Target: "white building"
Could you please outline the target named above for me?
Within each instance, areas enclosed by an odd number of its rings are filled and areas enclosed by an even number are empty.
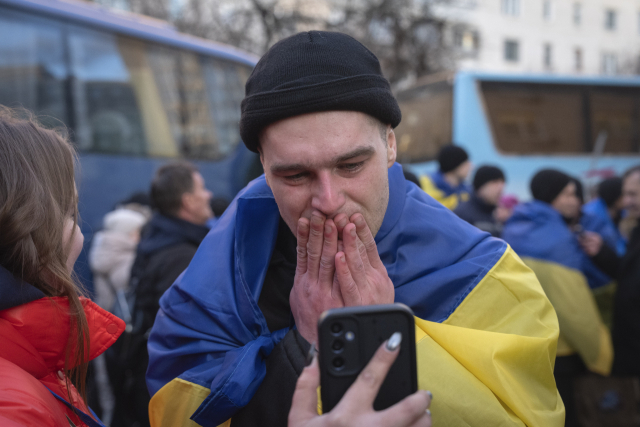
[[[640,39],[640,0],[459,0],[452,5],[438,8],[438,14],[449,19],[451,23],[447,35],[449,44],[455,46],[455,58],[458,68],[504,72],[547,72],[563,74],[626,74],[639,73]]]

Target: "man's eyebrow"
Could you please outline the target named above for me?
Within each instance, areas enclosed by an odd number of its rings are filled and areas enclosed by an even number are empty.
[[[369,146],[365,147],[359,147],[345,154],[340,155],[330,160],[327,164],[333,165],[338,164],[363,155],[372,155],[376,150],[372,147]],[[271,173],[283,173],[299,171],[311,168],[311,164],[296,163],[294,164],[280,164],[276,163],[270,167]]]

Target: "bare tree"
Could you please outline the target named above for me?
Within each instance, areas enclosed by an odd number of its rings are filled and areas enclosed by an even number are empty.
[[[452,67],[443,35],[446,30],[446,22],[433,13],[433,7],[452,0],[185,0],[178,5],[175,0],[96,0],[104,4],[110,1],[128,1],[130,10],[172,22],[180,31],[225,43],[261,55],[276,41],[300,31],[313,29],[339,31],[352,35],[372,50],[379,58],[385,74],[393,84],[412,81],[423,75]]]

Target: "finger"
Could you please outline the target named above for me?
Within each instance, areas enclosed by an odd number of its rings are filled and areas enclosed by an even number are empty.
[[[337,252],[338,242],[338,232],[332,219],[326,219],[324,226],[324,242],[323,244],[319,270],[319,277],[320,283],[326,285],[327,289],[331,287],[333,280],[335,269],[335,256]]]
[[[320,379],[317,357],[314,357],[312,363],[303,370],[297,382],[292,401],[291,409],[289,415],[289,425],[302,425],[312,418],[317,417],[317,389],[319,385]]]
[[[383,266],[383,264],[380,258],[373,234],[372,233],[362,214],[357,213],[357,214],[352,215],[351,220],[356,226],[357,235],[364,245],[369,263],[374,268],[379,268]]]
[[[345,306],[355,306],[362,305],[362,298],[359,287],[354,280],[346,260],[345,253],[341,251],[337,253],[335,259],[336,271],[336,275],[339,285],[341,295]]]
[[[347,264],[354,280],[360,289],[360,292],[366,292],[369,284],[366,274],[366,266],[358,246],[356,230],[356,226],[351,223],[344,228],[343,235],[343,239]],[[366,255],[363,248],[362,254]]]
[[[297,238],[297,261],[296,274],[302,274],[306,273],[307,269],[307,246],[309,235],[309,220],[305,218],[300,218],[298,221],[297,232],[296,230]]]
[[[307,245],[307,271],[309,279],[312,283],[316,281],[318,277],[321,256],[324,237],[324,226],[325,218],[318,212],[314,211],[311,216],[309,238]]]
[[[419,390],[391,407],[379,412],[378,414],[381,425],[413,426],[418,425],[430,425],[430,413],[426,412],[430,405],[431,399],[427,391]]]
[[[396,332],[390,338],[381,345],[367,365],[359,375],[356,380],[347,391],[338,405],[346,404],[349,407],[361,408],[372,407],[374,400],[378,393],[379,389],[387,374],[391,366],[396,359],[399,352],[400,344],[402,337],[400,333]]]
[[[333,218],[334,222],[336,225],[338,232],[339,236],[341,236],[343,232],[344,227],[349,223],[349,219],[347,215],[343,213],[340,213]]]

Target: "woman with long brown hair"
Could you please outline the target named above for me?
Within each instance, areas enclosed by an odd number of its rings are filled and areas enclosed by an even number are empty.
[[[99,426],[103,425],[86,405],[85,386],[87,363],[114,343],[124,328],[123,322],[82,296],[82,289],[72,276],[73,266],[82,248],[83,238],[78,226],[77,195],[74,179],[75,153],[73,147],[60,132],[41,127],[33,117],[25,111],[19,112],[0,106],[0,425],[5,426]]]

